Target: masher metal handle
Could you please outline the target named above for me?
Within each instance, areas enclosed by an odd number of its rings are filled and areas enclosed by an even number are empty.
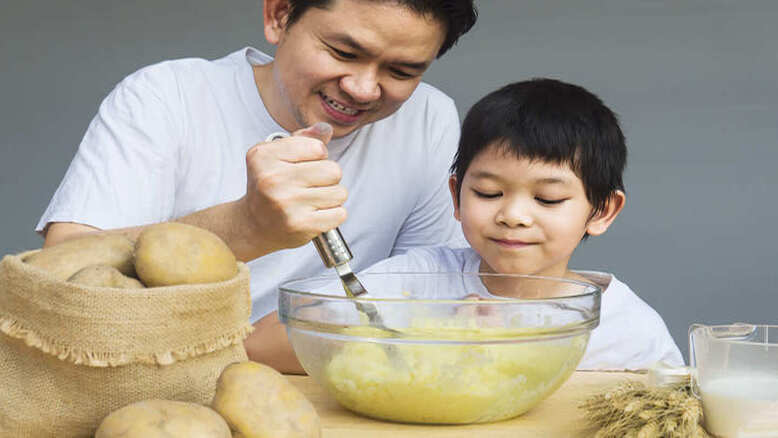
[[[346,242],[338,228],[336,228],[320,234],[312,240],[320,256],[326,267],[332,268],[352,260],[353,256]]]

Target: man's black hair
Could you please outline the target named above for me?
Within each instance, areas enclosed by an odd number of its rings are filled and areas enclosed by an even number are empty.
[[[592,216],[603,211],[615,190],[624,190],[622,177],[627,155],[625,139],[615,114],[596,96],[582,87],[552,79],[539,78],[510,84],[488,94],[471,107],[463,121],[458,150],[450,171],[457,177],[457,198],[460,193],[462,181],[471,162],[479,153],[492,146],[501,148],[505,153],[521,158],[570,165],[574,172],[581,178],[588,200],[593,207]]]
[[[364,0],[368,1],[389,1],[405,7],[423,16],[430,15],[446,25],[446,35],[442,45],[438,52],[437,57],[441,56],[445,53],[456,43],[458,39],[472,28],[477,19],[477,10],[474,5],[474,0]],[[286,27],[291,26],[300,19],[307,9],[314,8],[326,9],[336,0],[289,0],[290,8],[287,20]]]

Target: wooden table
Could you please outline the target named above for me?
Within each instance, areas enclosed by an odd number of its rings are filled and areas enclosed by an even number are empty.
[[[410,425],[379,421],[360,416],[344,409],[308,376],[287,376],[292,383],[303,392],[314,405],[321,418],[322,424],[322,438],[389,438],[422,437],[426,438],[457,437],[521,438],[526,437],[551,438],[590,437],[593,431],[587,430],[582,410],[578,409],[578,404],[589,396],[626,380],[645,380],[645,374],[621,372],[592,372],[580,371],[575,373],[564,385],[548,398],[528,412],[516,418],[500,422],[476,425],[448,426]]]

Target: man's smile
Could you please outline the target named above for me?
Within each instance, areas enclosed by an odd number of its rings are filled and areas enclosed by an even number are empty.
[[[357,122],[362,114],[363,114],[368,110],[357,108],[350,106],[327,95],[322,92],[319,92],[319,96],[322,102],[322,105],[326,113],[336,121],[342,124],[353,124]]]

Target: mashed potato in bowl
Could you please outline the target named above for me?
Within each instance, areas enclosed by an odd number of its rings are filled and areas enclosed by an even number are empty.
[[[478,344],[479,340],[507,338],[516,332],[503,329],[482,329],[476,330],[462,329],[447,333],[453,338],[471,343],[396,343],[395,351],[401,361],[389,359],[386,349],[378,343],[358,340],[344,342],[325,366],[320,380],[341,405],[351,410],[371,417],[399,422],[453,424],[488,422],[510,418],[524,413],[554,391],[572,374],[584,352],[589,338],[588,332],[552,339],[537,340],[514,338],[515,342]],[[363,338],[382,338],[384,334],[371,327],[352,327],[343,329],[343,334]],[[429,333],[429,325],[423,328],[402,330],[410,338],[422,338]]]
[[[533,407],[564,383],[574,371],[583,355],[591,332],[599,323],[601,291],[596,285],[564,279],[503,274],[435,273],[370,273],[359,276],[373,296],[356,300],[373,304],[389,330],[383,330],[372,324],[352,298],[337,296],[332,275],[291,281],[279,288],[279,317],[286,326],[289,339],[302,366],[341,405],[357,413],[379,419],[401,422],[436,424],[461,424],[497,421],[520,415]],[[482,291],[488,284],[488,294]]]

